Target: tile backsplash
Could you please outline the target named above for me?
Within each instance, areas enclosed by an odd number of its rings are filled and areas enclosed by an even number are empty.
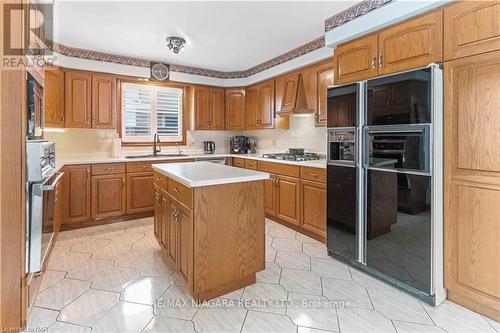
[[[326,153],[326,127],[314,127],[314,119],[311,115],[306,117],[290,117],[290,130],[257,130],[237,132],[227,131],[187,131],[187,145],[181,146],[181,150],[192,152],[201,152],[203,148],[203,141],[212,140],[216,145],[216,153],[229,153],[229,138],[234,135],[243,135],[256,137],[258,150],[262,152],[281,152],[291,147],[304,148],[308,151]],[[58,154],[78,154],[108,156],[113,156],[113,142],[115,135],[115,130],[77,129],[65,129],[67,130],[53,132],[49,131],[45,133],[45,139],[56,142],[56,150]],[[144,147],[122,147],[122,153],[145,152],[151,152],[151,146]],[[176,151],[178,147],[162,147],[163,151]]]

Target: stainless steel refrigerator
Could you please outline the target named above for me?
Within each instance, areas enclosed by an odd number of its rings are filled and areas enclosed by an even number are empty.
[[[330,87],[328,91],[328,103],[327,228],[327,245],[330,255],[410,293],[431,304],[439,304],[447,297],[443,286],[442,237],[442,71],[436,64],[425,68],[346,85]]]

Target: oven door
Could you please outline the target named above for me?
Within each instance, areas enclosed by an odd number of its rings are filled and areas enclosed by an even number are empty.
[[[30,202],[29,223],[27,231],[28,233],[27,265],[29,273],[37,273],[41,271],[44,261],[49,250],[54,232],[55,202],[55,190],[64,173],[57,172],[43,182],[39,183],[32,183],[30,190]]]

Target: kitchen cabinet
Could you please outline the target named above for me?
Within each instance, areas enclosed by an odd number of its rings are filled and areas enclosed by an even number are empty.
[[[171,226],[170,234],[175,237],[176,245],[175,262],[178,275],[187,285],[192,280],[193,262],[192,258],[193,242],[193,215],[192,210],[186,207],[176,200],[174,198],[170,203],[172,212],[170,228]]]
[[[329,86],[333,85],[334,81],[334,74],[333,63],[329,63],[319,68],[316,74],[317,83],[316,87],[317,101],[315,113],[315,123],[316,127],[322,126],[326,126],[327,122],[327,105],[328,98],[327,94]]]
[[[326,237],[326,183],[314,182],[315,181],[302,180],[301,188],[302,206],[302,212],[301,227],[323,237]]]
[[[71,165],[69,166],[65,166],[63,170],[64,174],[63,179],[63,220],[65,224],[89,221],[91,217],[91,177],[90,175],[91,165]]]
[[[458,1],[444,8],[444,60],[451,60],[492,51],[500,50],[500,1]]]
[[[164,214],[162,202],[162,196],[160,187],[156,185],[154,185],[153,193],[154,197],[154,224],[154,235],[157,240],[159,244],[163,244],[162,241],[162,227],[164,224],[163,220]]]
[[[232,157],[232,165],[235,167],[245,168],[245,159],[241,158]]]
[[[300,77],[300,73],[294,73],[283,76],[283,94],[281,98],[281,104],[279,109],[279,113],[287,113],[291,111],[295,108],[295,105],[298,93],[298,88]]]
[[[498,219],[500,215],[500,148],[498,137],[500,130],[500,60],[500,50],[446,62],[444,66],[444,117],[443,121],[444,153],[444,263],[445,286],[450,300],[496,320],[500,320],[500,291],[498,277],[500,273],[499,257],[500,249]],[[477,7],[471,7],[472,12]]]
[[[124,215],[126,211],[126,181],[125,174],[111,174],[107,175],[92,176],[92,219],[100,219],[104,218]]]
[[[270,179],[266,179],[264,182],[264,203],[265,213],[271,216],[277,216],[277,202],[276,198],[277,193],[276,188],[277,174],[270,174]]]
[[[225,126],[225,93],[223,88],[216,88],[201,86],[196,86],[194,93],[194,106],[195,130],[223,130]]]
[[[146,172],[127,173],[127,179],[126,183],[127,187],[127,198],[126,213],[129,214],[153,211],[153,182],[154,176],[152,171]]]
[[[259,129],[274,128],[274,80],[269,80],[247,88],[246,93],[247,97],[246,110],[247,129]]]
[[[44,101],[45,111],[44,115],[45,119],[45,127],[65,127],[65,117],[64,84],[65,86],[64,71],[57,68],[51,67],[45,70],[44,89]]]
[[[91,74],[84,72],[70,71],[66,71],[65,76],[65,95],[66,121],[66,127],[71,128],[91,128],[92,124],[91,123],[92,110],[91,89],[92,85]]]
[[[116,89],[115,78],[109,75],[92,75],[92,128],[103,129],[111,129],[115,127],[115,93]]]
[[[300,180],[296,178],[278,175],[275,184],[276,187],[277,217],[289,223],[299,226],[300,224],[300,208],[301,204],[300,199]]]
[[[245,88],[228,88],[225,92],[225,101],[226,103],[225,108],[226,130],[245,130]]]
[[[434,11],[432,12],[403,22],[377,32],[346,43],[338,46],[334,51],[335,73],[334,84],[340,84],[362,80],[382,75],[423,67],[431,63],[441,62],[443,58],[443,28],[442,11]]]

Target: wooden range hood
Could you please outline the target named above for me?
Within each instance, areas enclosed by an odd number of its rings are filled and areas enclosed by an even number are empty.
[[[307,101],[306,94],[304,86],[304,82],[301,72],[297,73],[293,73],[288,75],[284,78],[283,89],[283,95],[281,103],[281,107],[278,114],[284,116],[288,115],[305,114],[311,114],[315,112],[315,110],[307,105]]]

